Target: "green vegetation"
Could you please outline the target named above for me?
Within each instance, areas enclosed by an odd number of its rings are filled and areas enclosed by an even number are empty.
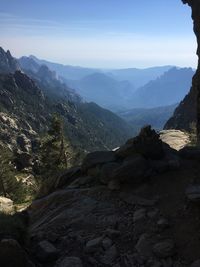
[[[0,195],[6,197],[11,198],[14,202],[19,203],[25,201],[27,193],[27,188],[20,179],[17,179],[17,174],[18,174],[12,162],[13,160],[13,155],[11,151],[7,148],[1,145],[0,148]]]
[[[189,144],[192,146],[196,146],[197,144],[197,129],[196,124],[197,123],[194,122],[190,123],[190,127],[191,131],[189,132],[190,140],[191,143]]]
[[[61,118],[56,115],[53,115],[51,122],[50,127],[46,136],[43,138],[41,148],[41,173],[44,178],[47,178],[53,176],[57,171],[67,167],[66,143],[63,130],[63,123],[61,119]]]

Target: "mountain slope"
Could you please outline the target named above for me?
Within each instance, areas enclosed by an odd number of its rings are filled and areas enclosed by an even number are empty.
[[[163,106],[170,105],[180,102],[186,94],[187,94],[191,84],[192,76],[194,75],[194,71],[190,68],[184,68],[180,69],[176,68],[173,68],[166,72],[160,77],[153,81],[151,81],[144,86],[140,88],[135,92],[133,97],[130,101],[133,107],[142,107],[147,108]]]
[[[101,73],[94,73],[87,76],[77,81],[67,81],[73,88],[76,88],[77,92],[87,101],[91,101],[96,103],[105,108],[112,110],[126,108],[126,104],[128,99],[132,96],[134,89],[130,82],[126,81],[117,81],[105,74]]]
[[[65,131],[68,138],[72,144],[84,150],[112,149],[124,142],[127,138],[133,134],[133,130],[129,125],[116,115],[93,104],[82,103],[79,96],[72,91],[71,89],[64,85],[56,78],[55,74],[46,67],[41,66],[37,73],[32,73],[32,79],[28,75],[19,71],[18,71],[13,74],[1,74],[0,79],[0,103],[1,111],[10,116],[19,120],[24,120],[21,124],[23,129],[23,123],[30,124],[31,127],[35,132],[40,133],[46,130],[48,126],[50,117],[53,113],[57,113],[63,118]],[[62,88],[65,94],[60,93]]]
[[[173,115],[166,123],[164,127],[166,129],[176,129],[185,130],[190,132],[194,132],[196,131],[197,113],[197,92],[196,81],[198,78],[198,74],[194,74],[196,75],[193,78],[193,85],[190,90],[190,91],[184,98],[180,103],[178,107],[175,110]]]

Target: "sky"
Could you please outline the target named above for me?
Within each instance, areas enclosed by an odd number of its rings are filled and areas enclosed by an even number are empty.
[[[33,55],[43,59],[68,65],[72,65],[88,67],[111,68],[123,68],[136,67],[141,68],[164,65],[190,66],[195,68],[197,64],[196,49],[196,40],[192,29],[191,10],[187,5],[183,5],[181,0],[93,0],[0,0],[0,44],[6,51],[8,48],[15,57]]]

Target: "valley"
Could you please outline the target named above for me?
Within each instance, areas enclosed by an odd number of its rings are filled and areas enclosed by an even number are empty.
[[[200,261],[200,146],[200,65],[195,69],[190,52],[192,45],[190,37],[191,29],[185,21],[188,9],[185,4],[191,8],[194,32],[197,38],[197,56],[200,57],[200,0],[182,0],[171,4],[162,2],[148,3],[130,1],[125,4],[112,1],[92,2],[70,1],[57,3],[45,0],[41,2],[35,1],[11,4],[7,1],[2,1],[2,12],[0,12],[0,22],[2,31],[0,53],[0,266],[5,267],[200,267]]]

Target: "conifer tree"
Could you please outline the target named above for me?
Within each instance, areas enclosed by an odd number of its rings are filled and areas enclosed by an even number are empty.
[[[47,134],[44,138],[42,142],[41,149],[41,155],[42,173],[43,177],[48,177],[55,174],[60,170],[67,167],[66,147],[66,143],[64,135],[63,123],[61,118],[57,115],[56,114],[52,116],[52,117],[49,129]]]

